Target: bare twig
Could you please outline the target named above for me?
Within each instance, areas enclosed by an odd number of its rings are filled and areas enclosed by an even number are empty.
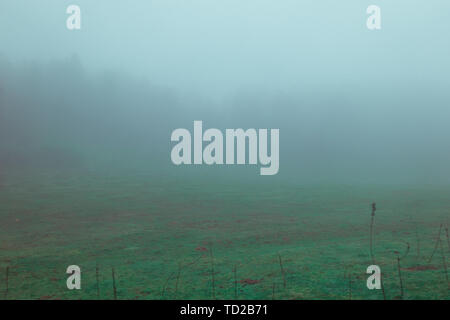
[[[370,254],[372,262],[372,264],[375,264],[375,260],[373,252],[373,232],[374,220],[376,209],[376,202],[372,203],[371,221],[370,226]]]
[[[283,278],[283,288],[286,288],[286,283],[285,272],[283,267],[281,255],[278,252],[279,262],[279,263],[281,271]]]
[[[275,298],[275,281],[272,286],[272,300],[276,299]]]
[[[5,300],[9,299],[8,298],[9,288],[9,266],[7,266],[6,269],[6,283],[5,296]]]
[[[406,242],[407,248],[404,254],[401,258],[402,259],[403,259],[408,255],[410,250],[410,246],[409,242]]]
[[[375,259],[373,251],[373,234],[374,220],[376,209],[376,204],[374,201],[372,204],[371,220],[370,229],[370,253],[372,264],[375,265]],[[386,300],[385,288],[384,287],[382,273],[380,276],[381,287],[384,301],[385,300]]]
[[[212,287],[212,294],[214,300],[215,298],[215,287],[214,264],[214,260],[212,246],[212,242],[210,245],[210,251],[211,269]]]
[[[233,268],[234,276],[234,289],[235,299],[237,299],[238,294],[237,283],[238,285],[237,278],[237,267],[238,266],[234,265],[234,270]]]
[[[439,240],[439,244],[441,252],[445,274],[446,279],[448,288],[450,288],[449,278],[448,275],[446,259],[443,248],[441,240]]]
[[[381,288],[383,296],[383,299],[386,300],[386,295],[384,285],[383,278],[383,274],[381,271],[380,276],[380,280]]]
[[[402,300],[404,296],[403,284],[402,277],[401,273],[400,260],[401,259],[399,255],[397,257],[397,262],[398,270],[400,285],[401,294],[400,296]]]
[[[178,288],[179,281],[181,273],[181,267],[182,269],[181,263],[180,261],[178,268],[178,271],[176,280],[175,293],[175,299],[176,299]]]
[[[448,227],[446,227],[445,230],[446,230],[446,234],[447,242],[448,250],[450,250],[450,243],[449,236]]]
[[[168,283],[172,277],[175,273],[176,272],[172,272],[167,279],[164,285],[163,286],[161,296],[164,297],[167,285],[168,285]]]
[[[112,270],[112,274],[113,288],[114,300],[117,300],[117,293],[115,279],[115,271],[113,267]]]
[[[163,286],[161,293],[161,297],[163,298],[165,294],[166,288],[169,282],[175,274],[175,272],[172,272],[166,280]],[[182,268],[192,265],[198,262],[203,256],[201,255],[199,256],[191,262],[184,265]]]
[[[352,300],[352,282],[351,275],[349,275],[349,283],[348,281],[349,287],[349,300]]]
[[[417,221],[415,224],[415,231],[417,246],[417,258],[420,258],[420,240],[418,230]]]
[[[434,249],[428,261],[429,264],[431,262],[434,255],[439,245],[439,244],[441,237],[442,224],[441,223],[439,230]]]
[[[406,257],[408,255],[410,248],[409,242],[406,242],[407,247],[402,257],[400,256],[400,252],[397,252],[396,250],[397,258],[397,264],[399,277],[401,293],[400,297],[403,299],[404,295],[403,278],[402,280],[401,269],[400,261]]]
[[[344,271],[344,279],[347,279],[348,277],[348,284],[349,300],[353,299],[352,298],[352,289],[351,284],[352,286],[351,277],[351,269],[348,273],[347,270],[348,266],[345,266]]]
[[[99,281],[99,272],[98,263],[96,263],[96,282],[97,296],[98,300],[100,298],[100,294]]]

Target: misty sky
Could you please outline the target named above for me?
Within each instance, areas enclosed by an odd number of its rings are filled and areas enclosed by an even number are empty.
[[[207,127],[228,128],[280,128],[280,175],[319,178],[327,177],[342,181],[349,178],[387,181],[450,182],[450,36],[450,2],[446,0],[415,1],[313,0],[188,0],[125,1],[1,0],[0,5],[0,136],[0,150],[10,159],[17,159],[37,150],[65,150],[61,159],[75,158],[89,161],[99,156],[133,167],[131,157],[149,167],[152,162],[170,165],[170,131],[180,127],[192,128],[193,120],[204,120]],[[381,6],[382,30],[371,31],[366,28],[366,8],[372,4]],[[66,7],[74,3],[81,7],[81,30],[69,31],[66,27]]]
[[[446,80],[450,67],[448,60],[450,50],[449,29],[450,4],[447,0],[413,1],[402,0],[392,1],[380,0],[376,1],[288,0],[279,1],[267,0],[201,0],[183,1],[179,0],[133,1],[80,0],[76,1],[48,0],[33,1],[19,0],[5,0],[0,2],[0,52],[14,60],[46,60],[66,57],[76,52],[89,69],[112,68],[147,77],[156,83],[215,97],[245,88],[262,88],[272,90],[296,91],[303,87],[342,86],[366,83],[373,87],[412,81],[439,82]],[[66,15],[65,10],[69,4],[78,4],[82,10],[82,31],[68,31],[65,26]],[[382,10],[382,30],[375,32],[366,29],[366,7],[371,4],[378,4]]]

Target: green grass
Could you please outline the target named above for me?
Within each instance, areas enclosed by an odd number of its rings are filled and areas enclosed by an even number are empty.
[[[118,299],[212,299],[211,260],[209,250],[212,245],[214,260],[215,295],[217,299],[235,299],[235,283],[233,270],[236,265],[238,299],[349,299],[349,274],[352,280],[352,299],[383,299],[381,290],[367,290],[365,269],[370,265],[369,234],[371,203],[377,202],[374,230],[374,256],[382,270],[387,299],[396,299],[400,294],[400,289],[395,251],[405,252],[407,241],[411,247],[409,254],[401,260],[405,299],[449,299],[449,291],[445,276],[441,251],[437,251],[429,264],[440,223],[447,227],[450,208],[450,187],[351,186],[309,185],[238,182],[231,180],[197,180],[146,175],[98,175],[84,173],[4,174],[0,183],[0,298],[4,298],[6,266],[10,268],[8,299],[97,299],[95,265],[100,267],[100,299],[113,299],[111,268],[115,268]],[[82,290],[67,290],[65,269],[71,264],[80,265],[82,273]],[[448,266],[450,254],[444,228],[442,243]],[[285,289],[278,254],[282,259],[286,280]],[[420,242],[420,256],[417,251],[417,234]]]

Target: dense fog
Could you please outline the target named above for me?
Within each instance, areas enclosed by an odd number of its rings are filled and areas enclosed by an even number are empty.
[[[293,179],[300,182],[440,184],[450,182],[450,26],[448,1],[375,1],[382,9],[382,30],[370,31],[365,26],[367,1],[234,1],[195,0],[191,1],[75,1],[81,8],[81,30],[67,30],[65,9],[72,1],[41,1],[3,0],[0,5],[0,169],[3,173],[15,170],[71,170],[149,172],[172,175],[194,173],[198,176],[216,174],[239,178],[248,177],[269,180]],[[172,131],[178,128],[192,129],[194,120],[202,120],[205,128],[280,128],[280,170],[276,176],[259,177],[257,166],[174,166],[170,159]]]

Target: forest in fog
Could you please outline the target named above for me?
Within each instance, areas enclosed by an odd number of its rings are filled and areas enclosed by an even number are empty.
[[[40,62],[11,63],[4,57],[0,62],[0,160],[4,171],[15,169],[60,169],[150,171],[163,173],[181,169],[170,163],[170,133],[177,128],[192,130],[193,120],[202,120],[206,128],[280,128],[280,177],[294,178],[301,182],[320,181],[399,183],[413,182],[434,183],[446,183],[450,181],[450,149],[448,143],[450,128],[449,94],[417,83],[415,87],[393,88],[381,86],[378,90],[363,89],[355,92],[352,87],[335,90],[328,88],[300,88],[298,92],[275,90],[243,89],[218,100],[195,92],[191,94],[160,85],[152,79],[109,70],[94,73],[87,70],[77,55],[65,59]],[[203,170],[209,174],[225,170],[216,167]]]

